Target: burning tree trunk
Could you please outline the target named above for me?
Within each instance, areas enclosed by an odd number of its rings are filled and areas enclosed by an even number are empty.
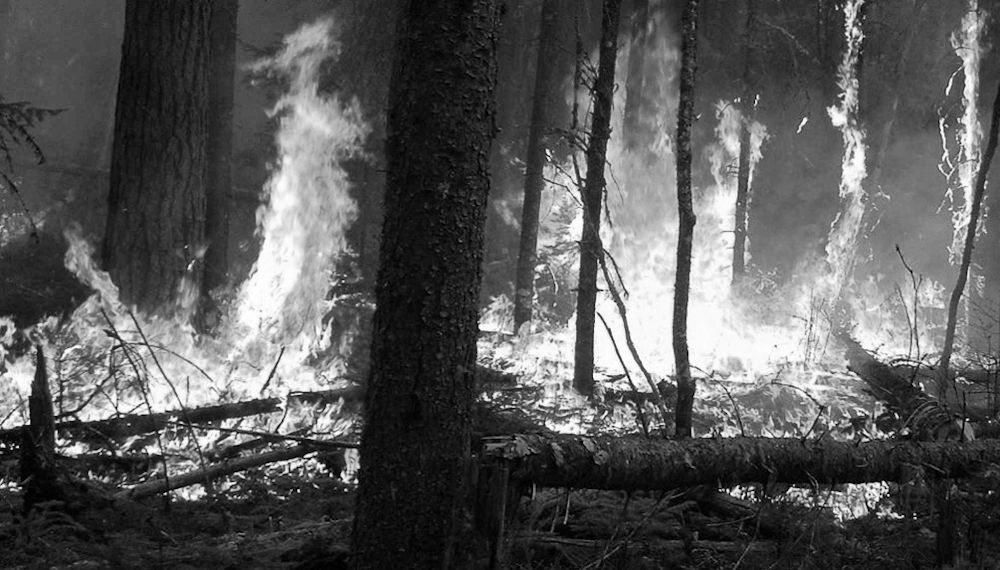
[[[131,0],[126,3],[125,28],[117,102],[108,202],[109,208],[103,247],[104,264],[127,302],[151,312],[172,302],[183,279],[188,276],[196,291],[200,289],[199,249],[203,246],[205,217],[206,143],[208,131],[209,85],[209,27],[213,4],[205,0],[151,2]]]
[[[746,18],[743,39],[743,50],[744,56],[741,103],[742,111],[742,121],[740,135],[739,159],[734,231],[733,270],[732,284],[738,286],[745,272],[745,256],[747,232],[747,223],[750,189],[751,153],[751,127],[753,115],[755,93],[752,84],[754,0],[746,0]]]
[[[677,437],[690,437],[692,433],[692,419],[695,390],[695,383],[691,375],[687,338],[687,319],[694,226],[696,221],[692,200],[691,177],[692,156],[691,147],[691,128],[694,116],[694,87],[696,67],[698,0],[687,0],[682,17],[682,56],[680,78],[680,96],[678,113],[676,151],[677,191],[680,225],[677,250],[677,266],[675,283],[673,317],[673,350],[675,359],[676,379],[678,389],[675,433]]]
[[[665,490],[703,485],[722,487],[751,482],[776,482],[798,484],[832,484],[886,481],[906,482],[919,473],[928,478],[975,476],[1000,460],[1000,445],[990,440],[963,443],[949,442],[875,441],[864,443],[775,438],[688,439],[682,441],[644,438],[592,437],[573,435],[517,435],[487,439],[484,443],[486,456],[508,463],[511,479],[548,487],[629,490]]]
[[[558,12],[558,0],[544,0],[542,9],[531,120],[526,162],[523,205],[519,252],[515,283],[514,328],[516,333],[524,323],[531,321],[533,307],[535,268],[541,195],[545,185],[543,171],[546,160],[546,137],[549,124],[547,109],[556,78],[554,54],[557,50]]]
[[[495,0],[409,2],[400,22],[388,107],[387,186],[368,387],[353,542],[354,568],[435,568],[466,567],[466,561],[455,554],[457,534],[465,522],[474,370],[485,213],[489,186],[488,155],[494,131],[497,33],[501,8]]]
[[[598,283],[599,256],[603,256],[603,247],[600,236],[601,205],[606,182],[604,175],[607,145],[610,134],[610,123],[613,94],[621,0],[604,0],[603,7],[598,72],[593,91],[593,111],[591,120],[590,137],[586,152],[587,173],[583,190],[583,225],[580,246],[580,269],[577,294],[575,358],[574,363],[574,387],[580,394],[589,396],[593,395],[594,339],[596,303]]]
[[[225,285],[228,267],[229,215],[231,208],[232,180],[232,154],[235,51],[237,31],[238,9],[238,0],[217,0],[212,3],[210,31],[210,64],[212,75],[209,80],[209,121],[207,137],[207,160],[205,234],[207,242],[202,289],[205,298],[214,289]]]
[[[976,230],[982,206],[988,172],[998,144],[998,129],[1000,129],[1000,84],[993,106],[988,142],[980,161],[975,183],[975,189],[958,278],[950,298],[945,338],[939,365],[938,390],[940,399],[944,400],[951,381],[949,373],[950,360],[952,355],[959,304],[966,286],[976,237]]]
[[[623,124],[623,133],[626,149],[630,150],[647,145],[646,132],[642,124],[640,114],[642,103],[645,80],[644,70],[645,64],[645,54],[650,23],[649,14],[649,0],[633,0],[631,19],[631,33],[628,62],[628,70],[626,82],[626,95]]]

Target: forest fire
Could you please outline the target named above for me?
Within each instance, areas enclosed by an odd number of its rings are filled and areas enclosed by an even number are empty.
[[[316,564],[348,564],[354,567],[708,567],[702,548],[722,567],[800,564],[834,552],[847,568],[856,562],[841,544],[868,541],[867,557],[893,533],[937,538],[918,550],[942,563],[1000,552],[979,530],[1000,525],[992,490],[1000,457],[995,441],[1000,385],[996,192],[986,184],[1000,128],[1000,91],[987,131],[980,87],[1000,79],[986,64],[998,51],[992,17],[978,0],[888,7],[869,0],[818,1],[815,13],[749,0],[724,8],[702,0],[513,1],[477,0],[450,7],[385,1],[377,16],[364,1],[344,0],[334,11],[232,0],[179,7],[129,1],[117,18],[125,31],[114,120],[106,116],[108,156],[99,179],[101,228],[75,209],[76,187],[33,216],[18,169],[34,172],[11,148],[21,145],[37,155],[59,138],[35,139],[32,133],[60,112],[0,100],[0,184],[20,200],[17,213],[0,202],[0,273],[19,263],[0,291],[0,495],[11,507],[0,519],[0,565],[40,563],[31,534],[58,542],[52,516],[86,535],[91,520],[116,518],[115,548],[146,531],[134,528],[157,496],[195,512],[219,510],[229,545],[211,555],[232,560],[266,528],[269,541],[291,536],[297,551],[260,548],[262,568],[312,563],[304,551],[318,529],[325,542]],[[66,247],[61,269],[32,270],[32,246],[45,240]],[[821,526],[833,537],[805,553],[799,544]],[[596,256],[596,311],[576,303],[595,288],[588,256]],[[948,512],[985,512],[964,530]],[[169,31],[181,21],[200,31],[183,41]],[[168,566],[185,560],[181,540],[172,540]],[[647,566],[630,541],[660,557]],[[62,281],[90,288],[82,303]],[[163,116],[173,116],[169,137],[157,131]]]

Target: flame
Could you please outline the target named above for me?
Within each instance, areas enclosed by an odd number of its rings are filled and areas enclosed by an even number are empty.
[[[967,0],[967,8],[958,30],[951,37],[951,45],[961,59],[964,82],[962,101],[964,109],[960,122],[958,137],[959,141],[957,172],[959,185],[962,190],[962,199],[958,200],[954,195],[953,188],[949,185],[945,195],[951,206],[954,231],[952,243],[949,248],[949,259],[954,265],[959,262],[970,219],[976,175],[981,150],[982,130],[978,114],[979,86],[982,48],[981,44],[985,26],[985,14],[980,11],[978,0]]]
[[[258,61],[250,67],[255,71],[266,71],[289,81],[289,90],[270,111],[270,115],[281,117],[276,141],[279,153],[278,166],[264,190],[270,201],[257,212],[258,232],[263,238],[259,257],[239,295],[238,318],[244,326],[262,329],[277,342],[311,343],[320,336],[325,297],[330,286],[333,263],[346,246],[345,232],[357,215],[357,205],[349,195],[347,175],[338,163],[341,159],[358,154],[369,129],[362,119],[357,100],[349,103],[319,92],[320,66],[340,52],[340,46],[331,36],[332,20],[325,19],[302,28],[284,39],[284,48],[276,56]]]
[[[860,15],[864,0],[850,0],[844,5],[846,47],[843,59],[838,70],[838,84],[842,91],[839,104],[828,108],[828,113],[834,126],[841,130],[844,143],[844,154],[842,164],[842,177],[839,193],[843,207],[831,227],[826,251],[831,273],[827,284],[829,288],[828,294],[831,299],[838,299],[847,282],[851,277],[865,205],[866,193],[862,184],[867,175],[866,166],[866,134],[859,121],[859,95],[858,64],[864,37]]]
[[[326,18],[288,35],[279,54],[253,64],[252,70],[269,73],[283,81],[288,89],[269,113],[280,120],[276,138],[279,161],[264,191],[269,201],[258,213],[261,253],[248,280],[232,301],[223,299],[221,323],[212,336],[201,334],[190,324],[197,300],[197,287],[183,282],[177,296],[177,307],[158,315],[135,314],[120,301],[117,285],[93,262],[93,250],[76,227],[67,230],[66,267],[96,292],[64,324],[53,318],[34,327],[31,341],[42,344],[50,364],[50,375],[61,386],[56,411],[88,401],[73,417],[86,421],[121,414],[138,414],[328,388],[343,384],[344,361],[334,358],[317,358],[317,354],[331,338],[321,325],[336,258],[346,249],[344,234],[357,212],[340,160],[356,155],[368,131],[356,102],[345,103],[334,95],[320,93],[318,86],[321,65],[338,54],[339,46],[331,34],[334,22]],[[26,409],[17,405],[29,391],[34,367],[31,358],[20,358],[1,371],[20,398],[0,394],[5,404],[0,413],[5,425],[25,422]],[[265,430],[324,429],[344,433],[349,423],[334,406],[318,419],[307,410],[290,410],[286,418],[256,418]],[[191,444],[205,445],[218,434],[182,436]],[[11,331],[0,323],[0,335]]]

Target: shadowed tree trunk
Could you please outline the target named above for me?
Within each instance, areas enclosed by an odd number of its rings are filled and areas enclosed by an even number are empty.
[[[682,55],[680,77],[680,93],[676,140],[677,193],[679,210],[679,228],[673,314],[673,351],[675,359],[677,390],[677,400],[675,434],[678,438],[691,437],[695,382],[691,375],[687,337],[687,319],[694,230],[696,219],[693,207],[691,181],[692,154],[691,147],[691,129],[694,116],[694,88],[696,68],[698,0],[687,0],[682,17]]]
[[[582,395],[589,396],[593,395],[594,339],[596,300],[598,290],[597,279],[599,256],[603,255],[603,248],[599,234],[602,201],[605,187],[605,167],[607,145],[610,134],[610,124],[621,4],[621,0],[603,0],[602,21],[598,73],[593,90],[593,109],[589,141],[586,152],[587,173],[583,190],[583,225],[580,246],[580,267],[577,296],[575,357],[574,364],[574,388]]]
[[[649,143],[647,131],[641,123],[640,111],[643,97],[645,78],[644,72],[646,51],[650,25],[649,16],[649,0],[633,0],[630,27],[630,36],[628,64],[628,71],[626,81],[626,94],[623,123],[623,136],[626,149],[631,151],[638,147],[646,148]]]
[[[734,287],[738,287],[745,273],[745,260],[747,233],[748,211],[750,195],[751,147],[752,142],[750,129],[753,120],[755,92],[752,73],[753,53],[754,0],[746,0],[746,17],[743,38],[743,51],[744,55],[741,102],[742,121],[740,134],[739,163],[738,169],[734,232],[733,269],[732,283]]]
[[[524,323],[531,321],[533,308],[535,269],[537,261],[537,244],[541,198],[545,183],[543,173],[546,160],[546,140],[549,123],[547,109],[550,103],[549,98],[554,88],[557,43],[558,35],[558,0],[544,0],[542,8],[532,112],[526,161],[522,217],[518,259],[515,284],[514,327],[516,333]]]
[[[103,246],[104,265],[120,288],[124,300],[148,312],[165,307],[173,300],[184,276],[189,276],[195,292],[200,291],[199,249],[204,246],[206,157],[208,126],[208,97],[209,27],[213,5],[207,0],[166,0],[154,2],[130,0],[126,3],[125,28],[117,101],[110,179],[109,210]]]
[[[234,82],[235,72],[235,49],[237,36],[238,0],[215,0],[212,4],[210,35],[209,121],[207,137],[207,161],[205,233],[207,244],[204,267],[203,293],[206,297],[209,292],[226,284],[228,268],[229,214],[231,210]]]
[[[484,224],[489,184],[489,149],[494,133],[497,36],[500,8],[496,0],[425,0],[407,3],[400,20],[389,98],[386,156],[387,174],[383,235],[377,284],[370,372],[361,449],[361,467],[353,536],[353,568],[473,568],[456,550],[456,539],[467,519],[470,432]]]

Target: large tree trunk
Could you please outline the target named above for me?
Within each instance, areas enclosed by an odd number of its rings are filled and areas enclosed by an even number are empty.
[[[601,220],[601,208],[605,187],[605,167],[607,144],[610,137],[610,123],[613,94],[621,0],[604,0],[603,7],[598,73],[593,90],[593,111],[591,120],[590,137],[586,153],[587,172],[583,190],[583,225],[580,246],[580,267],[577,294],[575,354],[574,367],[574,388],[582,395],[589,396],[593,395],[594,339],[596,302],[598,287],[599,256],[603,256],[603,247],[599,233]]]
[[[546,136],[550,126],[547,112],[556,77],[555,64],[557,60],[554,56],[558,48],[558,0],[544,0],[541,17],[532,111],[526,162],[521,230],[515,284],[514,327],[516,333],[524,323],[531,321],[533,307],[535,268],[537,261],[537,244],[541,198],[545,184],[543,173],[546,160]]]
[[[401,18],[389,99],[385,217],[376,292],[376,307],[354,531],[352,562],[355,568],[444,568],[469,566],[455,554],[456,536],[465,523],[475,356],[484,225],[489,185],[488,154],[494,131],[497,35],[501,6],[494,0],[429,0],[409,3]]]
[[[975,188],[957,282],[951,294],[944,343],[939,364],[938,395],[940,400],[945,400],[947,392],[952,382],[948,372],[954,345],[955,332],[959,305],[967,283],[978,224],[984,196],[987,177],[998,143],[998,129],[1000,129],[1000,85],[998,85],[997,95],[994,101],[988,143],[981,157],[975,183]]]
[[[829,440],[811,441],[794,438],[754,438],[666,440],[660,439],[530,434],[484,439],[485,456],[508,462],[511,479],[540,486],[618,490],[665,490],[703,485],[722,487],[754,482],[775,482],[797,484],[832,484],[886,481],[905,482],[921,471],[926,478],[974,476],[1000,460],[1000,443],[994,440],[959,443],[953,442],[877,441],[860,443]]]
[[[675,360],[675,372],[678,391],[677,400],[675,434],[678,438],[691,437],[695,382],[691,375],[687,338],[687,319],[694,229],[696,221],[693,205],[691,183],[692,152],[691,147],[691,129],[694,116],[694,88],[696,67],[698,0],[687,0],[682,17],[682,56],[680,78],[680,90],[676,142],[677,195],[679,208],[679,235],[678,239],[673,312],[673,349]]]
[[[750,129],[753,120],[755,91],[752,72],[754,39],[753,35],[754,17],[754,0],[746,0],[746,17],[743,38],[743,51],[744,55],[741,102],[742,121],[740,135],[740,139],[734,231],[734,242],[732,272],[732,282],[734,287],[738,287],[745,273],[745,261],[749,204],[750,196],[751,154],[752,137]]]
[[[196,292],[200,290],[199,250],[204,244],[206,155],[208,123],[208,93],[209,29],[212,7],[208,0],[165,0],[159,1],[129,0],[126,5],[125,30],[118,92],[110,179],[109,210],[103,247],[104,265],[120,289],[125,301],[149,312],[164,307],[174,299],[182,278],[189,277]]]
[[[237,36],[238,0],[215,0],[212,4],[210,32],[210,62],[211,74],[209,88],[209,121],[207,137],[207,161],[205,231],[207,243],[204,266],[203,294],[207,296],[209,292],[226,284],[228,269],[229,217],[232,206],[232,173],[233,117],[235,66],[235,49]]]

